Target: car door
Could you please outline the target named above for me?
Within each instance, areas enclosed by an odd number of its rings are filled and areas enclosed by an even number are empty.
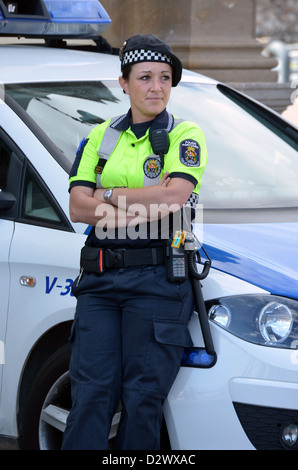
[[[13,213],[15,209],[11,207],[15,204],[15,198],[7,190],[9,183],[9,170],[12,168],[14,159],[12,149],[4,142],[0,132],[0,247],[0,296],[1,300],[0,305],[0,368],[1,366],[0,382],[1,384],[2,371],[2,367],[5,362],[5,337],[7,316],[10,285],[9,260],[9,254],[14,228]]]
[[[15,423],[12,418],[17,397],[19,382],[30,351],[43,335],[54,326],[73,318],[75,307],[75,299],[71,293],[71,286],[79,271],[79,262],[80,250],[85,240],[85,235],[76,233],[70,223],[65,210],[68,205],[67,176],[35,137],[29,132],[21,132],[19,127],[7,125],[5,130],[6,121],[2,123],[0,118],[1,177],[0,206],[0,273],[1,277],[0,290],[0,346],[5,352],[5,367],[0,365],[1,395],[0,418],[6,434],[16,434]],[[61,192],[56,194],[59,187]]]

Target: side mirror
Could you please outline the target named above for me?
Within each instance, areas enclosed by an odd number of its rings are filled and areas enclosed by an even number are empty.
[[[0,190],[0,210],[5,210],[11,208],[16,201],[16,198],[11,193],[3,191]]]

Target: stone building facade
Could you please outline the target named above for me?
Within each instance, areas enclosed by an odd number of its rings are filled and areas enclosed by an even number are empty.
[[[112,24],[103,35],[113,47],[120,47],[124,40],[133,35],[141,33],[145,34],[153,33],[169,43],[182,61],[184,67],[224,82],[230,83],[238,89],[254,97],[280,112],[290,103],[290,91],[288,86],[277,84],[277,72],[272,70],[277,64],[276,59],[264,56],[262,52],[265,45],[256,38],[256,30],[261,31],[256,21],[261,12],[259,2],[269,2],[273,0],[120,0],[100,0],[112,19]]]

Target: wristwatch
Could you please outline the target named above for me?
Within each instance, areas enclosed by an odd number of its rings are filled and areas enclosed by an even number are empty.
[[[105,189],[103,196],[105,201],[110,202],[111,196],[112,198],[113,190],[114,189],[107,189],[106,191]]]

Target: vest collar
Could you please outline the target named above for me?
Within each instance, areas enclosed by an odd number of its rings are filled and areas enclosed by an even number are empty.
[[[151,127],[153,130],[160,129],[167,129],[169,133],[172,128],[174,120],[172,115],[170,114],[164,109],[153,121]],[[111,124],[111,127],[119,131],[124,131],[128,130],[130,126],[131,116],[131,108],[127,114],[119,117],[115,122]]]

